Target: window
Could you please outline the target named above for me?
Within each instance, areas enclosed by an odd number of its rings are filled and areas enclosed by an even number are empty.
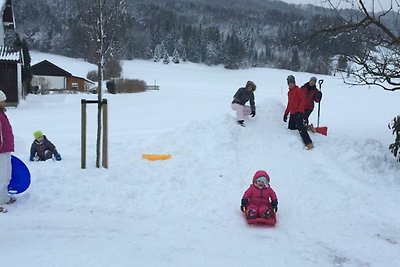
[[[73,82],[72,85],[72,90],[78,90],[79,89],[78,84],[77,82]]]

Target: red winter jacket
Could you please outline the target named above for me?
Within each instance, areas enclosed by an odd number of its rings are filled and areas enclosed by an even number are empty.
[[[321,99],[322,95],[322,93],[317,89],[315,85],[314,86],[310,86],[309,81],[300,88],[305,91],[305,110],[313,110],[314,108],[314,102],[319,103]]]
[[[13,152],[14,150],[14,138],[12,130],[12,128],[7,117],[4,112],[5,110],[0,108],[0,153]]]
[[[299,113],[304,113],[305,107],[305,90],[301,89],[296,85],[291,89],[289,89],[288,94],[288,101],[286,109],[284,115]]]
[[[268,185],[267,187],[259,188],[254,184],[255,180],[260,177],[265,177],[270,181],[268,174],[264,171],[261,170],[256,172],[253,178],[253,182],[250,186],[245,192],[242,198],[242,199],[246,199],[249,201],[248,204],[247,208],[266,206],[269,208],[271,207],[271,201],[277,200],[277,198],[276,194],[272,188]]]

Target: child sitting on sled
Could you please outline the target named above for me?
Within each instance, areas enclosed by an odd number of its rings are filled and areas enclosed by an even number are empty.
[[[54,144],[48,140],[46,136],[44,135],[42,131],[39,130],[34,132],[34,136],[35,140],[33,142],[31,146],[30,155],[30,161],[45,161],[54,157],[55,160],[59,161],[62,159]]]
[[[245,192],[242,198],[240,210],[245,213],[247,219],[268,218],[272,216],[272,213],[276,213],[278,209],[278,202],[276,194],[273,189],[269,186],[270,178],[266,172],[262,170],[258,170],[255,174],[253,178],[253,182],[250,186]]]

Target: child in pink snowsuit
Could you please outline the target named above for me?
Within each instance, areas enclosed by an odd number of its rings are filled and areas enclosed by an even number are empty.
[[[273,189],[269,186],[270,178],[268,174],[264,170],[260,170],[255,173],[253,178],[253,182],[250,186],[245,192],[242,198],[241,203],[241,211],[246,213],[246,217],[249,219],[254,219],[259,217],[264,218],[269,218],[272,212],[276,213],[277,211],[278,202],[277,197]]]

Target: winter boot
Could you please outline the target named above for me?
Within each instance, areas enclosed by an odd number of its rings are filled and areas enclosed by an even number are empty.
[[[314,145],[311,143],[310,143],[306,145],[305,148],[306,150],[310,150],[314,148]]]
[[[270,218],[271,216],[271,209],[269,209],[263,214],[263,218]]]
[[[316,133],[316,131],[313,125],[314,124],[310,124],[308,125],[307,126],[307,130],[312,132],[315,133]]]
[[[243,127],[245,127],[244,120],[241,120],[237,121],[237,124]]]
[[[256,212],[253,210],[249,210],[248,215],[248,219],[255,219],[256,217]]]
[[[16,200],[16,198],[12,197],[10,197],[9,201],[5,204],[11,204],[15,202]]]

